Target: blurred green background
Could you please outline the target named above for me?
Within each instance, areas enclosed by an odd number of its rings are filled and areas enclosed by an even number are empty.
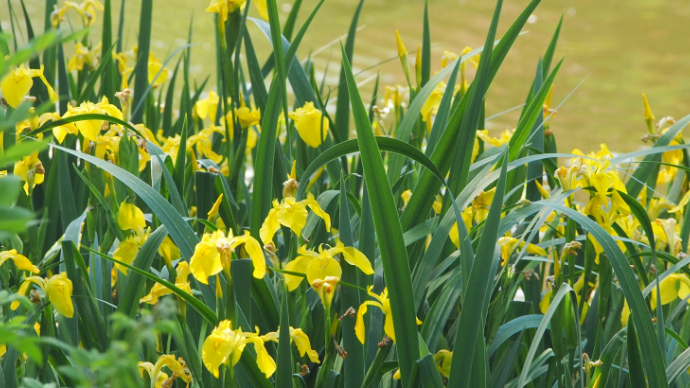
[[[566,56],[555,86],[552,105],[557,106],[585,79],[558,111],[550,126],[563,150],[574,147],[587,151],[597,149],[603,141],[615,152],[626,152],[645,146],[639,139],[647,132],[642,113],[642,92],[647,94],[656,117],[671,116],[678,118],[690,113],[690,42],[687,38],[690,2],[683,0],[631,0],[627,1],[567,0],[544,0],[526,26],[528,33],[519,38],[493,84],[488,100],[487,118],[523,103],[534,75],[537,60],[544,51],[562,14],[565,19],[556,57]],[[355,48],[354,70],[360,82],[368,81],[370,91],[374,75],[381,73],[381,87],[405,82],[396,56],[395,29],[399,30],[409,51],[413,52],[421,40],[424,2],[420,0],[365,0]],[[194,43],[191,72],[200,84],[214,67],[213,16],[203,11],[209,5],[207,0],[158,0],[154,2],[153,51],[162,61],[176,48],[185,44],[190,21],[194,21]],[[429,0],[433,62],[437,71],[444,51],[460,52],[466,46],[476,47],[482,44],[496,2],[485,0]],[[330,57],[327,84],[337,86],[339,71],[339,48],[337,43],[325,46],[344,37],[357,4],[356,0],[326,0],[299,52],[301,59],[318,50],[314,58],[318,71],[323,72]],[[136,41],[140,1],[127,0],[125,4],[124,48],[129,49]],[[504,0],[500,35],[529,1],[525,0]],[[493,133],[514,127],[519,110],[491,120],[487,125]],[[43,26],[44,0],[23,0],[36,28]],[[267,42],[257,28],[251,24],[255,44],[264,57],[269,54]],[[4,32],[11,30],[8,2],[1,2],[0,18]],[[278,0],[282,18],[286,18],[293,1]],[[97,42],[100,37],[102,14],[98,14],[92,37]],[[303,0],[302,20],[318,1]],[[10,0],[17,20],[22,20],[20,0]],[[113,0],[116,27],[123,1]],[[72,22],[76,29],[82,22],[72,14]],[[253,6],[249,14],[259,17]],[[19,35],[18,40],[23,41],[26,35]],[[168,67],[173,68],[175,58]]]

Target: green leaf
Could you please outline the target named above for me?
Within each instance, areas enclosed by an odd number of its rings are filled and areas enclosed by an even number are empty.
[[[638,344],[638,340],[636,334],[634,320],[629,320],[627,328],[627,342],[629,381],[631,388],[646,388],[647,386],[642,363],[642,358]],[[636,312],[634,311],[630,313],[634,316]]]
[[[484,307],[490,297],[487,286],[491,281],[493,262],[498,259],[496,252],[496,246],[498,238],[498,229],[501,216],[506,184],[508,163],[507,164],[508,147],[503,154],[503,162],[495,193],[475,255],[474,261],[468,281],[467,290],[471,290],[473,296],[464,298],[462,310],[459,319],[458,333],[463,333],[456,338],[448,385],[456,387],[465,387],[469,386],[473,362],[473,358],[476,353],[476,347],[485,345],[477,342],[485,324]]]
[[[125,291],[120,297],[117,311],[122,313],[131,318],[134,318],[140,304],[140,300],[144,294],[144,286],[145,278],[137,273],[131,273],[128,278]],[[143,271],[149,271],[160,245],[168,234],[167,230],[164,225],[160,225],[148,238],[144,244],[140,249],[133,263],[133,266]]]
[[[140,22],[138,32],[138,43],[137,58],[134,73],[135,77],[134,94],[132,102],[132,106],[137,106],[146,98],[146,89],[148,85],[148,64],[151,38],[151,34],[153,7],[153,0],[141,0]],[[143,123],[143,110],[140,109],[135,111],[131,119],[133,123]]]
[[[36,152],[40,152],[47,147],[49,139],[39,141],[25,141],[15,144],[4,152],[0,157],[0,167],[8,166],[17,161]]]
[[[558,291],[553,297],[546,313],[543,317],[542,321],[537,328],[524,363],[521,367],[522,370],[516,388],[523,388],[529,379],[528,374],[543,336],[553,317],[556,313],[561,302],[568,292],[572,292],[572,288],[567,284],[565,283],[559,286]],[[575,295],[573,291],[573,298],[575,298]]]
[[[351,139],[338,144],[320,153],[304,171],[301,177],[300,184],[296,196],[297,199],[302,198],[307,184],[311,178],[319,169],[327,164],[331,161],[346,155],[359,151],[361,146],[356,139]],[[442,185],[446,181],[443,175],[436,165],[419,150],[406,143],[396,139],[385,137],[374,137],[375,142],[380,150],[392,152],[405,156],[421,164],[431,172],[432,176],[439,180]]]
[[[174,284],[146,271],[131,265],[99,252],[91,250],[89,248],[81,247],[106,259],[122,266],[133,272],[160,284],[171,290],[176,295],[184,300],[191,305],[194,309],[198,311],[204,319],[214,326],[218,323],[218,319],[215,313],[201,301],[185,291],[181,289]]]
[[[365,370],[363,345],[360,343],[355,334],[355,320],[351,319],[341,320],[342,342],[347,345],[347,357],[344,361],[343,377],[345,386],[358,387],[362,384],[364,377]],[[346,186],[343,179],[341,177],[340,186],[340,196],[339,225],[338,229],[340,240],[345,246],[355,246],[353,235],[351,228],[351,224]],[[361,304],[359,290],[349,287],[342,287],[340,295],[341,303],[339,314],[342,316],[346,315],[349,308],[357,308]],[[356,267],[343,260],[340,264],[342,268],[342,281],[360,286],[364,285],[358,283],[358,275]]]
[[[626,191],[631,197],[636,198],[651,175],[656,167],[653,163],[644,163],[647,162],[658,162],[661,158],[661,153],[656,153],[654,149],[661,147],[668,146],[675,137],[679,134],[682,129],[690,123],[690,115],[688,115],[679,120],[658,138],[650,151],[655,153],[652,153],[644,157],[643,161],[635,170],[626,184]]]
[[[428,82],[430,77],[431,71],[431,43],[429,23],[428,0],[426,0],[424,9],[423,30],[422,54],[421,56],[422,60],[421,67],[422,75],[421,73],[422,81],[420,87],[425,86]]]
[[[690,349],[686,349],[670,364],[666,370],[667,380],[668,378],[669,385],[673,386],[676,382],[676,381],[682,374],[687,373],[688,367],[690,367]]]
[[[53,147],[58,150],[73,155],[90,163],[102,169],[111,174],[130,188],[136,193],[138,197],[148,205],[169,231],[171,237],[180,250],[182,255],[189,261],[199,240],[187,223],[172,206],[157,192],[153,188],[120,167],[113,164],[84,153],[55,145]]]
[[[539,327],[543,320],[544,316],[540,315],[532,314],[518,317],[502,325],[492,340],[487,350],[487,356],[491,357],[497,349],[511,337],[516,334],[526,330]]]
[[[289,323],[289,312],[287,298],[287,289],[283,289],[283,294],[280,318],[279,339],[278,350],[276,381],[276,388],[292,388],[292,364],[291,341]]]
[[[551,87],[563,61],[561,60],[547,78],[541,86],[535,97],[531,100],[520,119],[515,132],[511,139],[509,144],[511,148],[510,161],[515,160],[525,147],[530,136],[530,132],[533,127],[536,120],[543,111],[544,102],[550,91]]]
[[[591,233],[601,245],[607,256],[619,281],[621,289],[628,303],[630,310],[636,312],[632,317],[635,321],[641,352],[646,355],[643,360],[650,386],[664,388],[669,386],[666,379],[664,363],[660,346],[657,340],[650,313],[640,290],[639,285],[627,259],[611,236],[600,226],[595,222],[576,211],[564,206],[545,202],[544,205],[562,213],[571,218]]]
[[[350,104],[350,100],[347,87],[343,87],[346,83],[346,75],[344,69],[341,68],[336,106],[335,127],[332,131],[337,142],[348,140],[349,134]],[[364,0],[360,0],[351,21],[343,53],[344,57],[351,63],[353,62],[354,48],[357,26],[360,14],[363,6]]]
[[[441,187],[428,172],[422,171],[418,183],[413,189],[413,194],[400,219],[404,231],[411,227],[421,222],[426,216],[431,208],[436,194]],[[440,169],[445,175],[450,167],[450,162],[457,150],[456,146],[458,133],[470,93],[468,91],[463,97],[458,106],[453,113],[445,130],[442,134],[430,158]],[[496,45],[492,51],[491,64],[486,87],[488,89],[496,75],[502,63],[527,21],[542,0],[532,0],[523,11]],[[449,74],[451,70],[451,64],[440,71],[420,92],[412,103],[395,137],[407,142],[424,103],[438,82]],[[402,162],[392,158],[388,166],[389,178],[398,177],[402,168]],[[480,50],[476,49],[459,59],[461,62],[477,54]]]
[[[397,342],[397,348],[403,384],[409,381],[413,366],[417,359],[414,355],[418,353],[418,337],[416,325],[416,313],[414,307],[410,302],[413,297],[412,288],[405,244],[394,201],[379,148],[375,140],[368,117],[344,49],[343,50],[343,63],[352,106],[361,158],[368,191],[372,206],[372,213],[380,250],[384,273],[387,282],[392,316],[395,323],[395,331]]]

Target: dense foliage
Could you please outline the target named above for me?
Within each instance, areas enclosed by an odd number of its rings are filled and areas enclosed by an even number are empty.
[[[688,154],[681,133],[690,118],[656,120],[645,96],[640,128],[649,148],[618,156],[602,145],[594,152],[557,153],[552,88],[561,64],[553,62],[560,24],[538,65],[515,129],[497,135],[486,129],[485,96],[510,49],[540,1],[532,0],[499,40],[496,34],[502,4],[499,0],[483,47],[432,59],[428,12],[424,12],[423,43],[412,56],[396,32],[398,53],[406,85],[380,86],[377,78],[366,104],[351,68],[361,0],[342,48],[340,83],[328,86],[323,71],[295,54],[324,1],[318,3],[297,31],[302,0],[296,0],[281,27],[275,0],[212,0],[203,18],[216,22],[216,85],[192,79],[193,41],[162,61],[150,51],[153,0],[142,0],[137,47],[122,47],[123,15],[114,35],[112,1],[85,0],[82,4],[46,0],[44,35],[37,36],[21,0],[26,29],[12,16],[12,32],[0,34],[0,168],[0,386],[7,387],[426,387],[686,387],[690,382],[690,313]],[[248,24],[257,25],[275,50],[260,62]],[[98,21],[104,29],[100,39],[88,31]],[[30,39],[23,47],[16,43],[20,32]],[[263,19],[247,17],[255,5]],[[440,61],[440,70],[432,75],[432,64]]]

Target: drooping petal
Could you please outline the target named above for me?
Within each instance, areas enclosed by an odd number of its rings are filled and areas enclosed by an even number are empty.
[[[318,217],[322,218],[326,226],[326,231],[330,233],[331,227],[331,222],[329,214],[324,211],[323,210],[318,203],[314,198],[314,196],[310,193],[307,194],[307,199],[301,201],[311,209],[313,213],[317,215]]]
[[[207,369],[217,378],[219,377],[219,367],[226,361],[233,351],[235,346],[235,335],[230,329],[230,321],[225,320],[221,322],[206,339],[202,347],[202,360]]]
[[[290,326],[290,333],[292,341],[294,342],[298,349],[300,356],[304,356],[305,352],[313,363],[320,363],[317,352],[311,348],[309,337],[299,328],[295,329]]]
[[[181,257],[181,254],[179,249],[168,235],[166,237],[158,248],[158,252],[163,258],[166,263],[171,263]]]
[[[264,340],[258,337],[248,338],[247,341],[254,344],[254,348],[256,352],[256,361],[259,368],[265,375],[267,379],[268,378],[275,373],[277,368],[275,360],[269,355],[265,347]]]
[[[6,261],[11,259],[14,263],[18,270],[23,270],[32,272],[36,274],[40,272],[39,268],[34,265],[27,257],[17,252],[16,249],[14,249],[4,252],[0,252],[0,267]]]
[[[208,278],[218,273],[223,269],[222,266],[219,253],[214,242],[206,241],[202,241],[196,245],[194,253],[190,261],[190,267],[192,275],[199,281],[204,284],[208,284]]]
[[[221,193],[217,199],[214,203],[214,204],[207,214],[209,220],[217,216],[219,212],[220,205],[223,198],[223,194]]]
[[[284,268],[286,271],[302,273],[306,273],[308,266],[312,259],[312,257],[306,256],[298,256],[293,260],[286,264]],[[291,292],[298,288],[304,278],[301,276],[291,275],[286,273],[284,276],[286,285],[289,291]]]
[[[256,0],[253,2],[261,16],[266,20],[268,20],[268,17],[266,0]]]
[[[396,342],[395,335],[393,319],[392,314],[388,313],[386,315],[385,313],[384,331],[387,336],[390,337],[393,342]]]
[[[254,267],[253,274],[254,278],[260,279],[264,277],[266,273],[266,263],[262,248],[258,241],[252,237],[248,231],[245,231],[244,236],[237,236],[232,238],[231,247],[234,249],[237,245],[243,244],[251,260]]]
[[[329,250],[332,254],[341,253],[345,261],[352,265],[356,266],[358,268],[367,275],[372,275],[374,271],[370,261],[362,252],[358,250],[353,247],[347,247],[343,245],[340,241],[337,241],[336,247]]]
[[[260,238],[264,244],[268,244],[273,238],[275,234],[280,228],[280,223],[277,216],[277,212],[278,212],[276,208],[272,208],[269,212],[261,227],[260,232]]]
[[[159,298],[165,295],[172,293],[172,291],[163,285],[159,283],[155,283],[148,294],[140,299],[140,303],[145,303],[153,305],[157,303]]]
[[[383,311],[383,307],[378,303],[373,301],[364,301],[359,307],[357,311],[355,327],[355,333],[360,343],[365,344],[365,327],[363,318],[364,314],[368,311],[367,306],[373,306],[377,307]]]
[[[542,248],[534,244],[529,243],[531,244],[527,244],[527,246],[526,251],[529,253],[540,256],[547,256],[547,252]],[[524,241],[523,244],[521,245],[524,245]]]
[[[127,264],[131,265],[134,261],[140,249],[140,246],[137,240],[134,236],[130,236],[119,244],[113,255],[114,258]],[[118,263],[115,264],[119,271],[126,274],[128,270],[126,267]]]

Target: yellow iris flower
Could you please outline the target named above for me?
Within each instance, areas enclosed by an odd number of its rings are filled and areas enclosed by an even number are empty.
[[[167,266],[168,265],[172,265],[172,262],[180,258],[181,254],[179,249],[168,235],[161,244],[158,249],[158,253],[162,256]]]
[[[384,329],[384,333],[395,342],[394,324],[390,306],[388,295],[386,287],[380,295],[372,292],[373,286],[370,286],[366,289],[368,294],[376,300],[374,301],[366,301],[362,303],[358,309],[356,318],[355,329],[355,333],[359,341],[364,345],[365,339],[365,327],[363,318],[365,313],[367,312],[367,306],[373,306],[378,308],[385,314]],[[422,324],[422,322],[417,318],[417,325]]]
[[[408,204],[410,199],[412,195],[412,191],[408,189],[401,193],[401,198],[403,201],[403,209],[406,208],[407,204]]]
[[[14,175],[21,179],[22,181],[26,182],[23,187],[28,196],[30,190],[36,185],[41,184],[44,180],[45,171],[41,162],[38,158],[38,151],[22,158],[14,164]]]
[[[138,362],[138,367],[142,373],[147,372],[155,388],[171,387],[173,384],[175,379],[179,378],[186,382],[188,388],[192,380],[191,372],[182,358],[176,359],[174,355],[161,355],[155,365],[150,362]],[[174,373],[170,376],[161,370],[164,366]]]
[[[12,260],[17,268],[19,270],[28,271],[37,274],[40,272],[39,268],[32,263],[27,257],[23,255],[18,253],[16,249],[12,249],[12,250],[0,252],[0,267],[8,260]]]
[[[434,354],[434,360],[437,366],[439,373],[447,379],[450,374],[450,370],[453,352],[443,349]],[[401,380],[401,373],[399,368],[392,377],[396,380]]]
[[[243,8],[247,0],[211,0],[210,4],[205,10],[210,13],[218,13],[218,24],[219,32],[224,35],[225,28],[225,24],[228,19],[228,15],[237,11]]]
[[[442,82],[437,85],[437,86],[431,93],[425,102],[421,110],[422,118],[427,126],[427,132],[431,131],[432,125],[432,116],[436,115],[437,112],[440,106],[441,101],[446,88],[446,84]]]
[[[433,211],[437,214],[440,214],[442,209],[443,202],[442,201],[442,197],[440,194],[436,194],[435,200],[432,206]],[[412,191],[408,189],[404,191],[401,195],[401,199],[403,200],[403,210],[407,205],[412,195]]]
[[[329,121],[323,114],[321,111],[315,108],[313,102],[308,102],[302,107],[297,109],[289,114],[289,116],[294,122],[299,135],[306,144],[313,148],[318,148],[326,138],[329,127]]]
[[[266,273],[266,264],[262,248],[258,241],[249,235],[249,232],[245,231],[244,235],[234,236],[231,229],[228,230],[228,236],[226,237],[224,232],[220,229],[212,233],[203,235],[202,240],[196,245],[194,253],[190,261],[191,272],[197,280],[204,284],[208,284],[208,277],[218,274],[223,269],[229,272],[232,256],[232,254],[239,245],[243,245],[247,253],[251,259],[254,267],[253,274],[254,278],[263,278]]]
[[[56,102],[58,97],[53,89],[44,76],[44,67],[42,66],[37,70],[28,68],[26,65],[22,64],[18,67],[12,68],[0,80],[0,88],[7,103],[13,108],[17,108],[29,92],[33,85],[33,78],[39,77],[45,85],[48,91],[51,101]]]
[[[530,253],[541,256],[547,256],[546,251],[542,248],[530,243],[531,244],[526,244],[525,241],[520,241],[513,237],[505,236],[498,239],[498,243],[500,248],[501,265],[504,266],[510,257],[511,254],[516,247],[520,247]]]
[[[289,228],[299,237],[303,228],[306,224],[308,215],[307,206],[314,214],[323,219],[326,225],[326,229],[329,233],[331,228],[330,216],[322,210],[320,206],[311,193],[308,193],[306,199],[298,202],[295,198],[289,197],[284,198],[280,203],[277,199],[273,201],[273,207],[269,212],[260,230],[260,236],[262,241],[266,244],[273,239],[276,232],[280,229],[280,224]]]
[[[161,85],[167,80],[169,71],[168,69],[164,68],[162,62],[151,53],[150,52],[147,68],[147,75],[149,84],[152,84],[153,88],[156,88]]]
[[[214,133],[225,135],[224,129],[218,126],[212,125],[210,127],[202,130],[197,134],[189,137],[187,145],[188,149],[192,147],[196,146],[198,151],[205,157],[211,160],[215,163],[220,163],[223,157],[212,150]]]
[[[290,333],[290,337],[291,343],[295,344],[301,357],[302,357],[306,354],[312,362],[316,363],[320,363],[319,357],[317,352],[311,348],[310,340],[308,336],[304,333],[302,329],[298,328],[296,329],[291,326],[289,328]],[[263,336],[267,340],[275,342],[279,341],[279,332],[270,332]]]
[[[79,4],[72,2],[66,1],[64,6],[54,11],[51,15],[51,22],[54,28],[57,28],[59,21],[63,20],[66,13],[69,9],[73,9],[80,15],[85,26],[90,26],[95,22],[96,10],[103,12],[104,8],[103,5],[99,2],[95,0],[86,0]]]
[[[247,344],[253,344],[257,355],[256,360],[259,368],[268,379],[276,370],[276,364],[267,351],[265,347],[266,338],[255,333],[247,332],[243,332],[241,329],[233,330],[231,324],[231,320],[223,320],[219,324],[206,339],[202,347],[202,360],[207,369],[217,378],[219,377],[219,367],[227,362],[231,368],[238,362]]]
[[[88,47],[84,46],[81,42],[77,42],[75,46],[75,52],[74,54],[68,63],[67,66],[68,71],[79,71],[83,70],[85,64],[88,58],[89,51]]]
[[[185,261],[181,260],[176,267],[177,276],[175,282],[175,286],[183,290],[191,295],[192,291],[188,279],[189,274],[191,273],[189,265]],[[159,298],[165,295],[173,293],[172,291],[161,283],[155,283],[151,289],[149,294],[140,299],[140,303],[156,304]]]
[[[259,125],[261,118],[261,114],[259,110],[254,108],[250,109],[251,108],[244,106],[239,107],[241,108],[236,108],[234,112],[237,117],[242,128],[246,129],[252,126]]]
[[[488,130],[477,130],[476,136],[485,142],[493,146],[498,147],[508,143],[514,134],[514,130],[504,130],[498,138],[495,138],[489,135]]]
[[[193,115],[203,120],[208,116],[213,123],[216,120],[217,110],[220,100],[218,94],[212,91],[211,91],[206,98],[200,99],[195,103],[193,111]]]
[[[123,202],[120,206],[118,213],[118,224],[121,229],[126,230],[132,230],[131,234],[124,240],[120,242],[113,254],[114,258],[131,265],[134,261],[140,249],[148,238],[150,229],[146,229],[146,223],[143,212],[136,205]],[[115,266],[120,272],[127,273],[128,269],[120,264],[116,263]]]
[[[60,127],[63,132],[59,132],[56,136],[59,140],[68,134],[72,134],[81,133],[85,140],[90,141],[97,142],[102,129],[107,126],[107,122],[100,120],[82,120],[70,124],[66,124]],[[121,120],[123,119],[123,114],[117,107],[109,103],[108,99],[104,96],[99,103],[85,102],[81,103],[79,107],[72,107],[68,105],[68,111],[62,116],[65,118],[91,113],[96,113],[111,116]]]
[[[302,246],[298,249],[298,256],[293,260],[285,265],[285,270],[293,272],[306,273],[308,282],[320,296],[325,307],[329,306],[334,294],[335,288],[341,277],[342,273],[342,269],[339,262],[335,257],[340,254],[346,262],[357,267],[367,275],[372,275],[374,271],[368,258],[361,252],[353,247],[346,247],[338,240],[335,247],[329,249],[325,249],[321,245],[317,252],[307,249],[306,245]],[[301,283],[304,277],[287,274],[285,274],[285,281],[289,291],[294,291]]]
[[[657,219],[652,224],[653,231],[656,238],[656,246],[657,250],[662,250],[668,247],[671,254],[675,257],[682,249],[682,240],[680,237],[680,226],[675,219],[671,218],[666,219]]]
[[[73,288],[72,281],[68,278],[66,273],[62,272],[49,278],[44,278],[37,276],[31,276],[26,278],[19,288],[18,295],[25,295],[32,283],[36,284],[45,294],[57,312],[68,318],[72,318],[74,314],[74,307],[71,299]],[[11,310],[16,310],[19,306],[19,301],[13,301],[11,305]]]
[[[126,230],[131,230],[144,229],[146,225],[144,214],[136,205],[124,202],[120,206],[118,214],[118,224],[121,229]]]
[[[672,302],[678,298],[683,299],[690,294],[690,280],[685,274],[675,273],[669,275],[662,280],[661,280],[659,284],[661,304],[666,305]],[[651,305],[652,309],[655,309],[657,305],[657,300],[656,287],[653,287],[651,295]]]
[[[474,216],[474,220],[478,223],[482,222],[487,218],[490,206],[493,200],[495,193],[495,187],[487,191],[482,191],[472,202],[472,211]]]
[[[448,51],[444,51],[444,53],[441,59],[441,67],[443,68],[447,67],[448,64],[458,59],[459,57],[458,55],[452,52]]]

